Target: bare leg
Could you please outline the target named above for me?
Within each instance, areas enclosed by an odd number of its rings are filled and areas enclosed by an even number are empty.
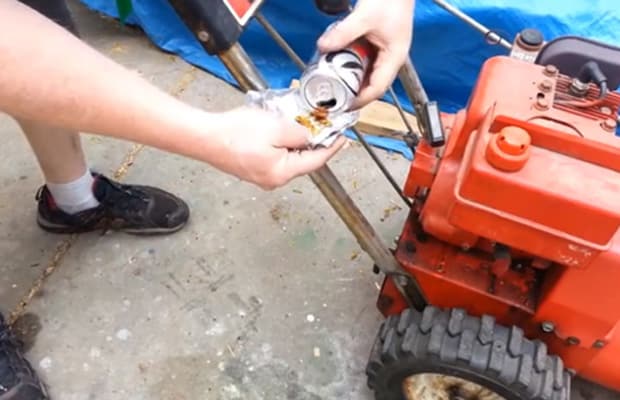
[[[98,206],[99,204],[93,192],[94,179],[86,163],[79,134],[71,131],[55,128],[30,121],[18,120],[33,150],[45,178],[46,184],[57,206],[65,212],[72,214]]]
[[[90,126],[53,122],[48,126],[55,117],[67,118],[71,121],[78,121],[84,112],[80,111],[87,105],[72,93],[72,87],[81,87],[79,76],[70,71],[66,75],[50,80],[56,84],[60,93],[65,93],[70,103],[71,114],[57,112],[63,101],[54,101],[53,109],[49,114],[31,99],[38,97],[32,94],[41,89],[37,83],[34,90],[20,89],[5,108],[5,113],[13,114],[22,128],[38,160],[46,182],[37,193],[38,207],[37,221],[44,230],[56,233],[75,233],[88,232],[105,228],[143,235],[173,233],[184,227],[189,218],[189,208],[185,202],[172,194],[157,188],[132,185],[121,185],[101,175],[93,176],[86,162],[78,130],[101,134],[101,129]],[[64,0],[19,0],[60,25],[80,38]],[[131,127],[144,121],[151,121],[152,111],[148,112],[148,118],[141,118],[139,114],[119,106],[124,121],[117,124],[125,130],[139,131],[139,127]],[[50,65],[39,72],[47,76],[58,68],[53,56],[59,46],[47,45],[37,50],[23,50],[38,55],[42,52],[50,56]],[[143,105],[145,98],[155,97],[154,104],[161,100],[161,92],[155,90],[157,96],[150,96],[148,91],[154,88],[148,86],[134,91],[140,98],[138,104]],[[9,27],[8,32],[18,32],[27,39],[34,35],[33,30],[21,29],[25,26],[37,26],[37,36],[46,35],[45,30],[38,31],[39,25],[24,23],[19,30]],[[181,103],[190,118],[182,118],[177,111],[162,106],[174,116],[174,121],[194,121],[195,110]],[[78,65],[89,64],[88,55],[82,55],[68,62],[80,73],[85,72]],[[107,119],[96,116],[111,114],[90,109],[85,113],[101,123]],[[10,112],[15,104],[25,104],[25,110]],[[99,106],[102,101],[89,96],[95,91],[89,91],[88,100]],[[205,138],[204,127],[195,138]],[[132,140],[139,142],[140,134],[132,136]],[[125,90],[127,85],[112,80]],[[12,71],[7,66],[5,75],[10,76]],[[110,89],[107,81],[102,83],[104,88]],[[5,2],[0,1],[0,8],[6,8]],[[162,124],[155,124],[159,133]],[[43,96],[38,98],[48,98],[46,90]],[[27,99],[21,103],[19,95]],[[29,15],[36,22],[36,15]],[[17,70],[23,72],[19,66],[15,65]],[[156,137],[166,139],[163,134]],[[47,29],[54,32],[53,26]],[[113,103],[118,106],[116,97]],[[0,385],[3,376],[0,372]],[[66,126],[62,130],[57,126]],[[73,46],[77,46],[74,39]]]
[[[74,181],[85,174],[87,169],[87,165],[80,138],[78,133],[43,125],[29,121],[19,120],[18,121],[28,140],[37,158],[46,181],[50,183],[62,184]]]

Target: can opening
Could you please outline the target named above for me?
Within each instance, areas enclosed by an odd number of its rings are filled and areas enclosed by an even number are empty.
[[[337,104],[337,99],[333,98],[330,98],[332,99],[319,101],[318,100],[317,105],[318,107],[323,108],[332,108],[336,106]]]

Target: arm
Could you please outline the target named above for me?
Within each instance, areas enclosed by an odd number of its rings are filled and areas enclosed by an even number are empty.
[[[370,77],[366,85],[362,88],[356,101],[355,107],[359,108],[380,97],[386,92],[409,55],[412,37],[415,0],[358,0],[352,13],[333,29],[320,38],[318,45],[321,50],[325,52],[339,50],[360,37],[366,37],[378,50],[377,57],[371,69]]]
[[[209,113],[185,104],[155,87],[142,78],[110,60],[37,13],[15,1],[1,1],[0,9],[4,21],[0,27],[0,110],[17,117],[66,128],[129,140],[210,163],[221,170],[257,184],[267,189],[282,185],[297,176],[310,172],[325,163],[345,143],[341,141],[331,148],[308,152],[290,152],[289,148],[302,148],[306,143],[306,132],[298,125],[255,110],[236,109],[226,113]]]

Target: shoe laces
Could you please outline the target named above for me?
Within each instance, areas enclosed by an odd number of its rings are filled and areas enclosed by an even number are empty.
[[[106,179],[107,187],[113,190],[106,191],[105,199],[102,201],[111,207],[134,214],[140,214],[145,210],[145,206],[148,204],[149,200],[148,196],[142,191],[134,187],[126,187]]]

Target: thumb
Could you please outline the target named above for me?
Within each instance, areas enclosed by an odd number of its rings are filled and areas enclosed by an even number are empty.
[[[381,52],[371,73],[368,83],[360,92],[354,102],[352,109],[360,109],[372,101],[379,98],[385,94],[389,87],[395,79],[401,64],[399,61],[394,59],[395,57],[388,56],[386,52]]]
[[[366,34],[367,28],[356,13],[353,13],[338,23],[331,29],[323,34],[319,39],[317,44],[320,51],[324,53],[334,51],[341,50],[360,37]]]

